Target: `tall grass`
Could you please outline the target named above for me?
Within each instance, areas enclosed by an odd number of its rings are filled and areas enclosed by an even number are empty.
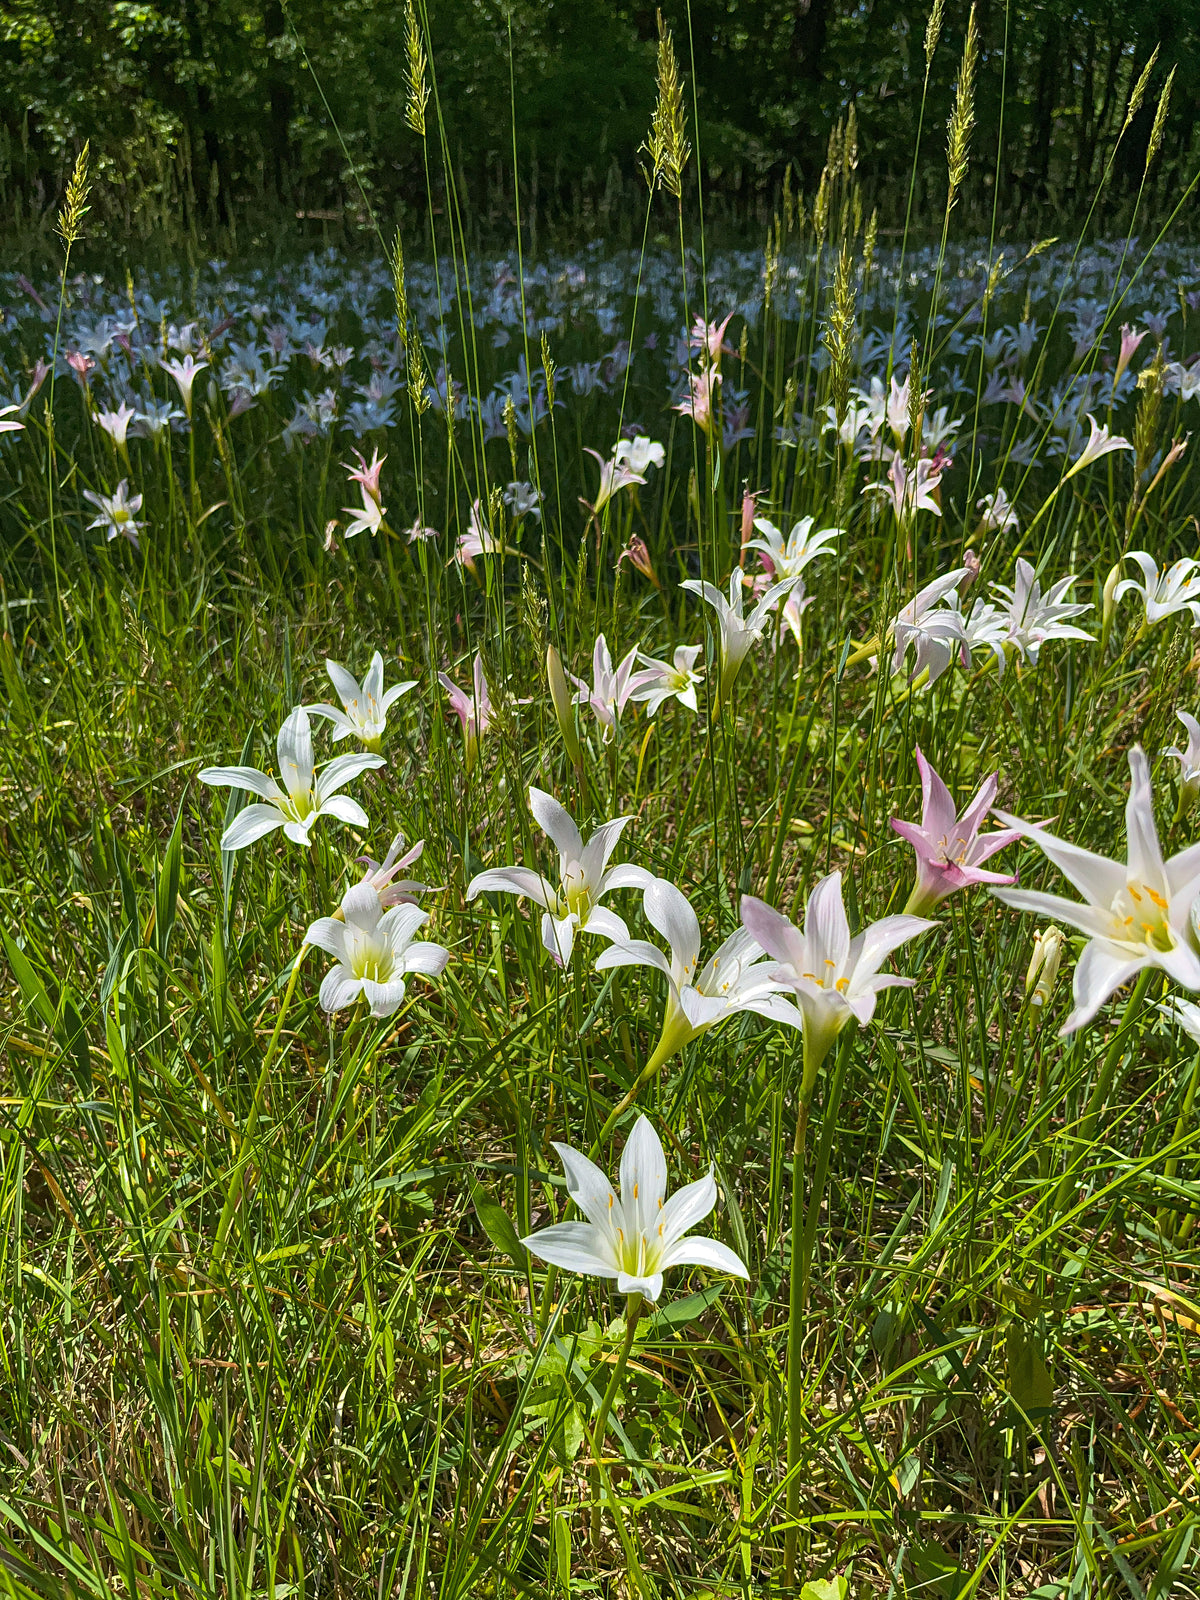
[[[1002,806],[1119,858],[1130,745],[1150,754],[1167,853],[1192,841],[1187,787],[1163,751],[1198,698],[1191,613],[1152,624],[1105,579],[1133,548],[1167,560],[1196,551],[1191,452],[1167,461],[1190,419],[1194,253],[1163,241],[882,244],[857,192],[853,121],[838,127],[818,194],[787,197],[764,248],[720,254],[688,234],[675,183],[650,198],[641,250],[482,260],[454,198],[429,231],[367,265],[324,254],[272,272],[216,262],[188,273],[29,285],[3,353],[25,430],[2,438],[4,1077],[0,1108],[0,1576],[13,1595],[63,1596],[908,1595],[1188,1594],[1196,1576],[1196,1050],[1150,1002],[1179,991],[1157,970],[1064,1038],[1073,947],[1044,1007],[1025,994],[1034,924],[978,888],[958,893],[892,965],[917,983],[884,993],[870,1025],[844,1031],[811,1086],[797,1211],[791,1190],[803,1057],[800,1035],[743,1013],[659,1061],[666,981],[647,967],[596,972],[601,941],[583,932],[565,969],[550,961],[527,903],[466,891],[483,866],[556,863],[526,804],[530,785],[556,794],[583,829],[629,814],[621,855],[681,887],[699,912],[705,954],[736,928],[745,892],[799,917],[814,882],[840,868],[852,928],[903,908],[913,860],[888,823],[919,811],[918,745],[960,802],[997,769]],[[722,1199],[707,1226],[747,1263],[749,1282],[683,1268],[632,1325],[608,1283],[547,1270],[519,1241],[567,1212],[554,1139],[588,1151],[611,1172],[639,1110],[662,1132],[673,1187],[713,1166]],[[320,820],[307,850],[274,833],[237,852],[219,843],[240,802],[195,780],[207,764],[274,765],[274,733],[294,705],[326,700],[325,657],[361,675],[378,647],[387,677],[418,680],[388,715],[384,767],[355,781],[370,831]],[[396,833],[424,842],[422,902],[452,960],[387,1019],[318,1006],[325,959],[304,937]],[[1021,555],[1050,583],[1071,572],[1092,640],[964,650],[935,682],[892,664],[890,621],[937,574],[979,561],[970,600],[1012,580]],[[810,600],[793,636],[778,613],[722,703],[714,616],[680,580],[727,581],[760,516],[845,530],[805,575]],[[549,648],[587,680],[599,633],[614,658],[702,642],[700,708],[627,706],[611,731],[584,704],[557,718],[544,671]],[[854,425],[874,379],[911,379],[895,423],[909,471],[952,453],[931,509],[898,519],[885,496],[892,423]],[[731,314],[711,427],[680,411],[692,321]],[[664,445],[664,461],[597,509],[597,464],[628,424]],[[381,528],[346,539],[350,444],[384,453]],[[650,164],[686,184],[687,129],[663,53]],[[433,62],[420,64],[419,11],[408,40],[432,170],[451,150]],[[437,674],[469,690],[479,651],[493,717],[469,751]],[[141,497],[139,544],[88,526],[123,479]],[[1072,474],[1091,412],[1131,446]],[[189,418],[160,355],[203,358]],[[991,864],[1060,891],[1035,850],[1012,847]],[[140,419],[122,444],[96,418],[128,395]],[[1004,487],[1020,524],[989,528],[978,503]],[[656,939],[630,889],[612,897],[635,936]],[[1118,376],[1121,322],[1154,328]],[[474,527],[506,552],[452,556]],[[49,353],[54,377],[26,402],[33,359]],[[966,160],[970,107],[961,103],[950,158]],[[802,1217],[806,1293],[788,1295]],[[182,413],[155,433],[152,400]]]

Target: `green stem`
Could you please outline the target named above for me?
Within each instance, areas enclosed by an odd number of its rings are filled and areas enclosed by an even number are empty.
[[[786,1507],[789,1526],[785,1530],[784,1589],[794,1588],[797,1555],[803,1399],[802,1349],[814,1227],[810,1228],[805,1205],[805,1167],[807,1126],[819,1070],[828,1048],[827,1040],[813,1040],[813,1031],[806,1024],[803,1034],[803,1070],[792,1159],[791,1244],[787,1354],[787,1484]],[[820,1196],[813,1194],[811,1202],[814,1213],[820,1208]]]
[[[678,1038],[670,1038],[665,1026],[663,1035],[650,1059],[629,1090],[608,1116],[589,1153],[589,1157],[594,1160],[603,1143],[611,1133],[622,1115],[632,1105],[648,1082],[655,1076],[662,1066],[681,1046]]]
[[[250,1159],[256,1127],[266,1096],[271,1065],[274,1059],[283,1024],[291,1002],[303,960],[309,946],[304,943],[297,954],[274,1028],[264,1058],[238,1149],[238,1154],[217,1228],[209,1270],[210,1277],[216,1279],[220,1271],[227,1239],[240,1198],[246,1168]]]
[[[622,1347],[601,1402],[592,1434],[593,1458],[591,1470],[592,1505],[590,1534],[593,1547],[598,1543],[600,1530],[600,1497],[602,1470],[600,1461],[608,1419],[635,1339],[642,1301],[641,1292],[635,1292],[627,1297],[625,1316],[625,1332]]]

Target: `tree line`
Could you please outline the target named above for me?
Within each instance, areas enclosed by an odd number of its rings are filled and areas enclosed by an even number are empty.
[[[426,0],[417,8],[434,88],[424,142],[405,124],[405,12],[394,0],[11,0],[0,15],[0,188],[11,223],[36,222],[54,210],[81,141],[89,138],[101,181],[95,196],[101,220],[146,228],[181,219],[196,227],[248,218],[351,217],[423,207],[431,190],[435,211],[459,203],[477,225],[510,225],[516,206],[533,226],[606,227],[627,205],[654,101],[657,7],[637,0]],[[947,4],[936,50],[927,66],[928,7],[905,0],[663,0],[696,118],[691,130],[708,205],[735,217],[770,212],[789,167],[800,189],[816,184],[831,126],[853,104],[858,124],[859,178],[885,229],[903,221],[917,149],[917,207],[944,202],[944,145],[968,16],[964,5]],[[1185,190],[1196,157],[1200,83],[1200,5],[1188,0],[976,0],[979,43],[972,166],[959,208],[962,226],[986,226],[995,207],[1015,232],[1083,216],[1107,168],[1099,221],[1126,215],[1143,182],[1155,113],[1170,67],[1177,67],[1161,148],[1146,185],[1141,216],[1164,214]],[[1140,109],[1126,127],[1129,95],[1159,46]]]

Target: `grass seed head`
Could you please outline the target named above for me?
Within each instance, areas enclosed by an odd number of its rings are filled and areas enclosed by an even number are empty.
[[[657,95],[649,136],[642,148],[651,159],[647,180],[651,191],[660,186],[666,189],[677,199],[681,199],[683,171],[690,154],[690,146],[685,135],[683,87],[670,30],[664,25],[661,10],[658,14]]]
[[[90,190],[89,163],[90,142],[86,140],[76,160],[68,185],[64,203],[56,221],[56,229],[69,251],[81,236],[82,220],[88,209],[87,201]]]
[[[406,93],[405,120],[411,129],[421,137],[425,138],[426,128],[425,115],[430,93],[428,82],[428,62],[413,0],[408,0],[405,16],[406,54]]]

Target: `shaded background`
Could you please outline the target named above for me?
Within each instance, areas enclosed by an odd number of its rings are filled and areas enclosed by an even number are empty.
[[[8,0],[0,19],[0,189],[10,235],[28,240],[47,233],[75,153],[86,137],[99,164],[91,227],[112,238],[231,234],[234,246],[365,226],[359,183],[387,222],[426,208],[425,151],[404,123],[403,7],[390,0]],[[430,125],[429,158],[435,205],[445,205],[444,158],[452,165],[475,242],[511,234],[514,211],[513,100],[521,217],[538,239],[639,236],[645,196],[636,165],[654,97],[655,7],[621,0],[428,0],[428,31],[442,121]],[[1143,109],[1122,144],[1095,223],[1120,228],[1141,180],[1155,106],[1170,64],[1179,64],[1163,152],[1153,172],[1144,220],[1163,214],[1190,178],[1200,97],[1200,0],[1041,0],[1024,4],[979,0],[981,39],[973,168],[956,220],[960,230],[989,224],[998,178],[1006,233],[1058,232],[1082,219],[1120,127],[1131,86],[1157,43],[1163,47]],[[884,228],[902,221],[921,106],[927,7],[900,0],[691,0],[668,0],[662,7],[697,99],[707,222],[739,228],[768,219],[789,163],[811,193],[833,121],[853,103],[859,123],[860,178]],[[918,201],[930,215],[944,203],[944,140],[967,12],[951,0],[930,79],[923,129]]]

